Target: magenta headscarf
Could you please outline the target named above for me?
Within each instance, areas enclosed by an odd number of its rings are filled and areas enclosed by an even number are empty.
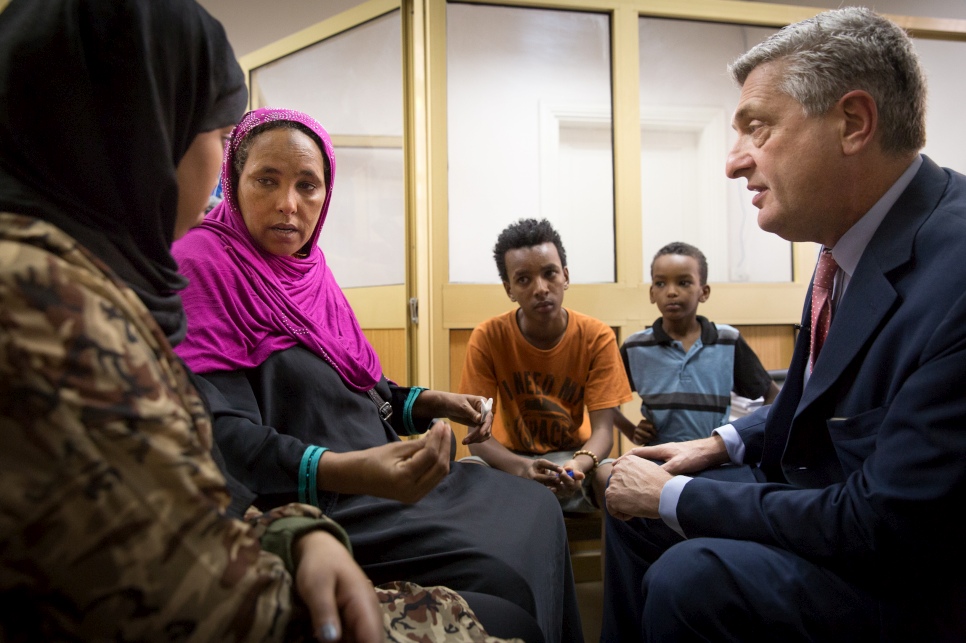
[[[335,157],[330,138],[321,125],[308,115],[290,110],[264,108],[247,113],[233,130],[222,165],[223,201],[209,213],[202,225],[174,244],[172,253],[190,284],[181,294],[188,320],[187,338],[175,349],[193,371],[201,373],[249,368],[261,365],[272,353],[301,344],[330,364],[352,390],[365,391],[377,384],[382,374],[379,358],[365,337],[345,297],[331,273],[317,242],[329,207],[335,175]],[[318,223],[309,241],[308,257],[275,256],[258,247],[246,228],[231,181],[233,160],[241,141],[259,124],[277,120],[293,121],[305,125],[321,139],[330,170],[329,184]]]

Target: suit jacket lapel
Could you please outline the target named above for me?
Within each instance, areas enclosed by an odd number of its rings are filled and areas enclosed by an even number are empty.
[[[832,322],[819,359],[803,392],[798,409],[799,414],[838,381],[845,370],[872,338],[897,301],[897,294],[889,276],[891,272],[914,259],[913,247],[916,233],[935,208],[942,195],[947,178],[945,172],[925,156],[923,165],[908,187],[902,194],[882,222],[863,254],[846,292],[833,316]]]
[[[897,295],[893,286],[883,273],[876,268],[865,268],[870,264],[863,258],[838,309],[833,316],[833,320],[819,358],[804,389],[799,408],[799,412],[823,394],[840,378],[845,370],[872,337],[895,303]]]
[[[914,242],[916,233],[935,208],[945,189],[948,178],[944,170],[924,156],[923,165],[910,185],[903,193],[880,225],[862,256],[833,320],[818,363],[807,382],[803,381],[809,350],[810,320],[810,299],[806,298],[802,327],[783,392],[769,414],[764,436],[761,466],[768,479],[778,481],[785,478],[782,466],[783,455],[792,431],[806,430],[808,423],[799,421],[817,401],[842,379],[843,375],[888,318],[897,302],[897,293],[889,276],[894,270],[914,259]]]

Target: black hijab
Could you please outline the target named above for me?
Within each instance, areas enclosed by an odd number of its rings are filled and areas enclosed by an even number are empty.
[[[178,292],[185,284],[170,253],[177,210],[176,167],[197,134],[234,124],[242,116],[248,99],[244,78],[221,25],[193,0],[13,0],[0,14],[0,210],[30,215],[47,221],[67,232],[114,270],[137,293],[174,344],[184,336],[185,320]]]

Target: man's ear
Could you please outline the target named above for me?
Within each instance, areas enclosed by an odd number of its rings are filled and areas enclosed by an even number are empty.
[[[842,121],[841,132],[843,151],[846,155],[853,155],[862,151],[874,140],[877,131],[878,119],[878,112],[875,100],[869,93],[863,90],[853,90],[840,98],[835,108]]]
[[[710,285],[706,284],[702,286],[702,293],[699,298],[699,302],[703,303],[707,301],[710,296],[711,290]]]
[[[503,286],[505,290],[506,294],[511,301],[515,301],[515,299],[511,293],[510,283],[507,281],[503,281]]]
[[[564,266],[563,268],[564,284],[564,289],[565,289],[569,288],[569,271],[568,267]]]

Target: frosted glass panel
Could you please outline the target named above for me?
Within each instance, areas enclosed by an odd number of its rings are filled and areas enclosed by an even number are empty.
[[[255,70],[252,76],[252,92],[256,105],[297,109],[313,116],[328,130],[336,149],[336,173],[332,201],[320,241],[331,270],[343,287],[375,286],[401,284],[405,282],[405,260],[403,160],[402,147],[403,105],[400,14],[396,11],[315,44]]]
[[[403,157],[401,149],[336,148],[337,164],[336,190],[319,242],[333,273],[342,287],[354,287],[404,283],[404,214]],[[393,274],[386,276],[387,266],[391,267]]]
[[[538,9],[451,4],[447,5],[447,53],[450,281],[468,283],[500,283],[491,252],[500,231],[519,217],[548,218],[561,234],[567,253],[571,279],[575,283],[614,282],[613,152],[612,147],[609,19],[606,15]]]
[[[397,11],[356,27],[254,70],[252,77],[252,92],[255,105],[292,108],[308,113],[318,120],[330,134],[402,136],[402,106],[401,17]]]
[[[962,80],[962,62],[966,57],[966,42],[918,39],[914,41],[927,77],[928,85],[927,118],[927,143],[922,152],[941,165],[966,174],[966,119],[962,118],[963,106],[966,102],[966,84]]]
[[[728,180],[724,171],[726,155],[735,139],[729,123],[740,92],[727,75],[726,64],[774,32],[769,29],[729,25],[648,18],[639,19],[641,128],[643,281],[650,282],[650,262],[657,249],[672,241],[684,241],[699,247],[708,258],[710,282],[775,282],[791,280],[791,244],[757,227],[757,210],[751,204],[745,180]]]

